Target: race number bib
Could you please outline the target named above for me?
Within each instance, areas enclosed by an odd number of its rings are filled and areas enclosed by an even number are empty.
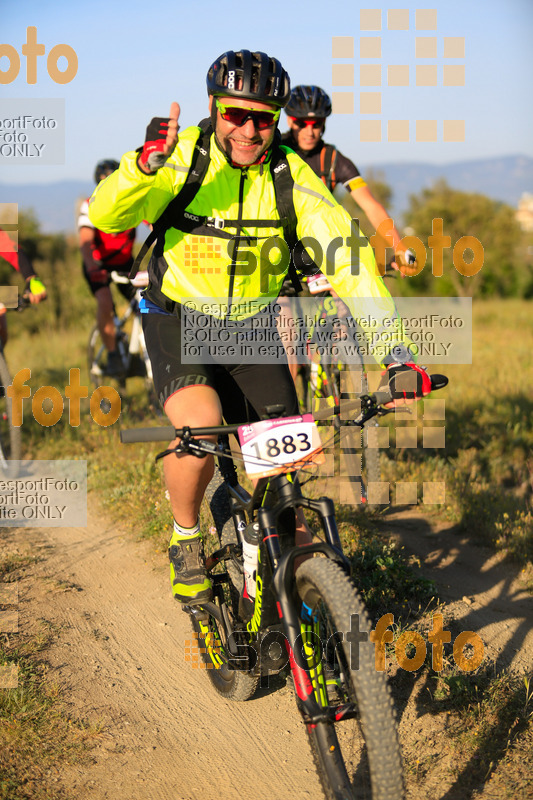
[[[238,435],[247,474],[254,478],[260,478],[294,470],[311,463],[322,464],[325,460],[317,427],[311,414],[304,414],[303,416],[266,420],[238,427]]]

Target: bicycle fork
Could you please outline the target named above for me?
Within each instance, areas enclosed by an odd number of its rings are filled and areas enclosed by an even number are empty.
[[[300,702],[301,712],[305,723],[310,725],[355,717],[357,712],[354,704],[332,706],[328,704],[328,686],[322,658],[322,646],[317,619],[313,617],[312,611],[302,601],[302,607],[298,608],[295,602],[294,583],[294,563],[296,558],[321,553],[336,562],[344,570],[349,572],[349,564],[342,551],[334,514],[334,503],[326,497],[316,501],[300,497],[295,504],[316,511],[320,516],[328,541],[292,548],[282,554],[275,519],[285,506],[295,502],[293,497],[273,510],[260,509],[258,515],[273,570],[272,580],[277,598],[277,609],[285,634],[285,644],[296,692]]]

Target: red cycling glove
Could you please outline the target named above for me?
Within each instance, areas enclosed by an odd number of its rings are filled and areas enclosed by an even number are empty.
[[[148,126],[146,130],[145,142],[138,160],[141,165],[154,173],[165,164],[172,152],[164,153],[170,119],[171,118],[153,118]]]
[[[386,372],[382,373],[382,379],[380,388],[388,386],[393,399],[401,401],[414,400],[428,395],[432,390],[431,378],[424,368],[420,367],[413,363],[402,364],[394,363],[388,367]]]

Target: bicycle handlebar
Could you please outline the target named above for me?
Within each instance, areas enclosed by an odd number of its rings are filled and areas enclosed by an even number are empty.
[[[162,441],[167,442],[175,438],[175,429],[171,426],[162,426],[164,427],[146,428],[128,429],[120,431],[120,439],[122,443],[136,443],[155,442]]]
[[[168,442],[178,437],[182,438],[186,432],[191,436],[203,436],[225,434],[236,434],[238,429],[239,425],[223,425],[217,426],[198,428],[185,427],[181,429],[176,429],[171,426],[120,430],[120,439],[122,443]],[[388,410],[382,407],[394,400],[389,390],[373,392],[372,394],[362,396],[367,399],[366,408],[362,408],[362,414],[369,413],[368,419],[380,413],[387,413]],[[432,391],[443,388],[449,383],[445,375],[435,374],[431,376]],[[327,408],[328,415],[340,413],[340,406],[333,408]]]
[[[129,275],[121,274],[115,270],[111,270],[110,276],[113,282],[117,284],[130,284],[138,288],[143,288],[148,286],[148,272],[146,271],[138,272],[133,279],[129,279]]]
[[[22,311],[32,305],[30,300],[28,296],[24,295],[18,295],[18,302],[16,307],[10,310]]]

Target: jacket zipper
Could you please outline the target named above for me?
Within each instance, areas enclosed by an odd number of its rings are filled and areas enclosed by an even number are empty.
[[[239,190],[238,215],[237,218],[238,225],[237,232],[237,236],[241,236],[242,228],[241,224],[243,217],[243,208],[244,184],[247,177],[248,168],[246,167],[241,170]],[[234,249],[228,290],[228,303],[227,318],[229,318],[231,304],[235,277],[235,269],[236,265],[235,260],[235,256],[238,251],[239,246],[239,242],[237,242]]]

